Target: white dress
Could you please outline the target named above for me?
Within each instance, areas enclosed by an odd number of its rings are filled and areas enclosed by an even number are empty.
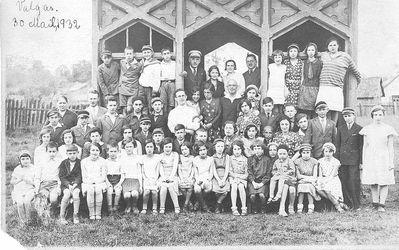
[[[390,164],[394,164],[389,160],[388,139],[389,136],[396,136],[398,135],[394,128],[388,125],[383,123],[379,125],[373,123],[369,125],[364,127],[358,134],[364,135],[363,156],[363,163],[362,184],[367,184],[390,185],[395,184],[394,171],[388,169]]]
[[[272,98],[274,102],[274,104],[284,104],[285,100],[284,94],[285,86],[285,81],[286,65],[282,64],[283,65],[278,66],[274,63],[269,65],[269,73],[270,71],[269,80],[269,87],[267,92],[267,96]]]
[[[338,174],[331,179],[329,177],[332,173],[335,167],[340,166],[340,162],[336,158],[332,158],[330,161],[326,160],[326,158],[321,158],[320,160],[319,158],[320,169],[322,176],[318,178],[317,184],[316,187],[318,190],[328,191],[329,192],[333,195],[335,199],[339,201],[343,201],[342,187],[341,184]]]

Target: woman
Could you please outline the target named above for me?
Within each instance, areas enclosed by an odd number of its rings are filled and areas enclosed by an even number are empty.
[[[76,113],[68,109],[67,108],[68,104],[68,100],[66,96],[62,95],[59,95],[57,99],[57,109],[61,116],[61,120],[59,121],[67,128],[65,129],[70,129],[75,126],[77,125],[77,121],[78,121]]]
[[[223,82],[219,81],[220,76],[221,76],[219,68],[215,65],[213,65],[208,69],[208,73],[209,79],[205,82],[207,83],[211,83],[214,88],[213,98],[220,98],[224,96],[224,93],[225,91]],[[201,94],[203,95],[204,88],[203,90],[202,88]],[[204,85],[201,87],[204,87],[205,83]]]
[[[235,70],[237,69],[235,61],[230,59],[226,61],[225,66],[226,74],[223,78],[224,85],[224,89],[227,90],[227,84],[230,79],[235,79],[238,85],[237,92],[239,96],[242,96],[244,94],[245,90],[245,80],[242,74],[236,72]],[[225,93],[226,97],[228,94],[226,91]]]
[[[244,100],[241,100],[238,107],[239,107],[241,113],[240,114],[236,122],[237,130],[238,135],[243,136],[245,131],[245,130],[249,124],[255,124],[255,127],[256,125],[258,132],[261,124],[260,119],[260,118],[254,114],[251,110],[252,106],[251,102],[247,99],[242,99]]]
[[[296,154],[295,154],[299,149],[300,145],[302,141],[301,137],[296,133],[291,131],[291,126],[290,119],[286,116],[282,116],[278,123],[279,125],[280,131],[276,132],[273,141],[279,145],[283,144],[287,145],[289,149],[288,153],[290,158],[292,158],[292,160],[294,160],[300,155]]]
[[[214,141],[216,138],[220,137],[220,124],[221,110],[220,99],[214,97],[214,87],[212,83],[206,82],[203,88],[203,92],[205,99],[200,101],[200,114],[203,118],[201,125],[208,133],[208,137],[210,141]]]
[[[358,134],[364,135],[363,156],[363,168],[362,183],[365,184],[371,185],[372,202],[373,206],[381,212],[384,212],[385,203],[388,193],[388,185],[392,185],[395,184],[394,171],[394,156],[393,137],[398,135],[394,128],[382,122],[385,113],[385,109],[382,106],[378,105],[372,108],[371,112],[371,116],[373,120],[373,123],[364,127]]]
[[[299,93],[302,79],[303,61],[298,58],[299,48],[298,44],[292,44],[288,46],[288,51],[289,59],[284,60],[284,64],[288,67],[286,68],[285,83],[289,93],[285,100],[285,103],[289,103],[295,105],[293,106],[298,106],[298,101]]]
[[[339,50],[339,44],[337,38],[330,38],[327,43],[328,52],[324,52],[320,53],[321,58],[323,65],[320,76],[320,86],[316,102],[325,101],[328,105],[331,112],[331,116],[330,119],[337,123],[339,112],[343,109],[344,101],[343,91],[344,87],[344,80],[347,70],[350,70],[355,76],[359,85],[361,80],[361,76],[350,56],[346,53]]]

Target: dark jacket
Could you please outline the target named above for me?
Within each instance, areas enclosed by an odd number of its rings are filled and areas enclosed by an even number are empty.
[[[61,118],[60,122],[63,123],[67,130],[77,125],[77,114],[72,111],[67,109],[64,114],[65,115]]]
[[[169,129],[167,124],[168,120],[168,116],[164,114],[160,115],[155,119],[155,115],[153,114],[152,114],[149,116],[151,121],[151,126],[150,130],[152,133],[155,128],[160,128],[163,130],[165,138],[166,137],[172,137],[172,135]]]
[[[334,143],[335,142],[336,132],[336,127],[335,123],[331,120],[330,119],[326,119],[326,126],[325,131],[323,131],[322,126],[320,122],[319,117],[315,117],[309,121],[308,128],[305,135],[304,142],[313,145],[313,150],[312,150],[314,158],[318,159],[322,157],[322,148],[325,143],[330,142]]]
[[[341,165],[358,165],[362,163],[363,136],[358,133],[363,128],[359,125],[354,122],[349,131],[346,123],[338,127],[336,139],[335,144],[337,149],[336,153],[336,157],[341,163]]]
[[[201,90],[201,84],[206,81],[206,73],[204,69],[199,67],[197,67],[197,73],[198,74],[194,75],[190,67],[189,66],[185,67],[185,72],[186,70],[187,74],[184,80],[184,89],[188,98],[186,99],[191,100],[192,92],[194,86],[198,86]]]
[[[250,85],[254,85],[258,87],[259,88],[261,84],[261,73],[259,67],[256,67],[254,71],[250,74],[249,75],[249,71],[245,71],[247,72],[243,73],[243,76],[245,80],[245,87],[249,86]]]
[[[82,179],[81,168],[81,163],[80,159],[76,159],[76,162],[71,172],[70,167],[70,163],[69,159],[64,159],[61,163],[59,167],[59,176],[61,183],[61,188],[62,192],[65,189],[69,188],[69,185],[77,184],[76,188],[82,189],[81,188]]]

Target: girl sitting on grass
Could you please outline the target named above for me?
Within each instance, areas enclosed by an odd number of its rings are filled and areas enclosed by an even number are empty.
[[[75,138],[75,134],[74,133],[71,129],[66,129],[68,130],[64,130],[61,135],[61,139],[63,143],[58,149],[58,153],[62,159],[64,159],[68,158],[67,155],[66,151],[67,145],[69,145],[73,144],[77,146],[78,150],[78,159],[81,159],[82,153],[82,148],[76,144]]]
[[[185,199],[183,207],[183,212],[189,212],[189,204],[192,194],[194,186],[195,181],[194,176],[195,171],[193,163],[194,157],[190,154],[191,142],[184,142],[180,147],[182,153],[180,156],[180,162],[178,167],[179,183],[179,188]]]
[[[214,161],[214,171],[213,169],[214,177],[212,180],[212,190],[215,194],[217,198],[217,201],[215,213],[221,213],[222,207],[222,203],[225,198],[230,190],[230,184],[228,180],[229,171],[230,165],[229,167],[230,160],[228,155],[224,153],[225,149],[224,141],[221,139],[216,139],[214,142],[215,153],[213,157]]]
[[[229,181],[231,185],[231,197],[232,207],[231,207],[233,215],[237,216],[240,215],[237,209],[237,189],[238,191],[241,202],[242,208],[241,206],[241,215],[247,215],[246,198],[246,193],[245,189],[247,185],[248,170],[247,159],[243,154],[244,150],[244,145],[241,140],[237,140],[232,143],[232,150],[230,160]]]
[[[37,147],[35,148],[34,153],[34,161],[35,165],[39,165],[41,160],[46,160],[48,156],[48,155],[46,151],[46,146],[49,144],[51,136],[51,132],[52,132],[50,128],[44,128],[40,131],[39,136],[40,142],[41,144]]]
[[[111,214],[117,212],[119,207],[119,203],[122,192],[122,167],[120,162],[118,158],[119,150],[119,146],[115,143],[109,144],[108,153],[108,158],[106,161],[107,173],[107,177],[106,181],[107,185],[107,196],[108,210]],[[113,194],[115,194],[114,201],[113,200]]]

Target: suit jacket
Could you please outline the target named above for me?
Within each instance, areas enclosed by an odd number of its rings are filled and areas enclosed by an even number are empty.
[[[62,132],[67,129],[66,128],[64,125],[59,123],[59,124],[54,130],[52,126],[48,125],[47,125],[42,128],[49,128],[51,131],[50,136],[50,140],[57,143],[59,145],[63,144],[63,142],[61,136]]]
[[[280,114],[278,113],[273,113],[273,111],[271,115],[268,119],[266,115],[263,110],[259,115],[258,115],[261,121],[261,129],[263,132],[263,128],[266,126],[270,126],[272,127],[274,132],[277,131],[278,125],[278,121],[280,118]]]
[[[97,121],[97,125],[96,126],[101,129],[103,133],[102,136],[102,141],[106,143],[106,144],[110,144],[112,140],[116,142],[120,142],[123,138],[122,131],[122,127],[127,124],[126,119],[122,116],[118,114],[115,120],[115,123],[113,124],[110,118],[108,113],[107,113]]]
[[[83,148],[83,147],[85,143],[86,142],[90,141],[90,137],[88,132],[91,131],[89,130],[95,126],[88,123],[85,130],[80,126],[75,126],[71,129],[74,133],[75,134],[75,138],[76,144]]]
[[[309,121],[308,128],[305,135],[304,142],[313,145],[313,156],[318,159],[322,157],[322,148],[325,143],[330,142],[334,143],[335,142],[336,132],[336,127],[335,123],[331,120],[326,118],[326,127],[324,131],[323,132],[322,125],[318,117],[315,117]]]
[[[143,132],[142,134],[142,131],[139,132],[133,137],[141,143],[142,149],[143,154],[145,151],[145,141],[148,139],[152,139],[152,133],[150,132],[149,131],[146,137],[144,134]]]
[[[362,161],[363,136],[358,133],[363,128],[359,125],[354,122],[349,131],[346,123],[338,127],[337,131],[337,135],[335,143],[337,149],[336,154],[336,158],[340,161],[342,165],[359,165]]]
[[[204,69],[199,67],[197,67],[197,73],[198,74],[194,75],[190,67],[188,66],[186,67],[185,68],[185,72],[186,70],[187,74],[184,80],[184,89],[188,98],[188,100],[191,100],[192,92],[194,86],[198,86],[201,90],[201,84],[206,81],[206,73]]]
[[[261,84],[261,77],[260,79],[261,73],[259,67],[256,67],[254,71],[250,74],[249,75],[249,70],[243,73],[243,76],[245,80],[245,87],[249,86],[250,85],[254,85],[258,87],[259,88]]]
[[[107,113],[107,109],[103,107],[99,106],[97,106],[98,108],[97,114],[95,115],[90,107],[87,107],[85,110],[89,112],[89,118],[88,123],[93,124],[91,125],[96,125],[97,122],[99,118],[100,118]]]
[[[77,184],[76,188],[82,189],[81,188],[82,179],[81,168],[81,163],[80,159],[76,159],[75,165],[71,171],[70,167],[70,163],[69,159],[64,159],[61,163],[59,167],[59,176],[61,183],[61,189],[62,191],[67,188],[69,188],[69,185]]]
[[[161,115],[157,117],[156,121],[154,113],[149,116],[151,121],[151,126],[150,130],[152,133],[155,128],[160,128],[163,130],[165,138],[166,137],[172,137],[172,135],[169,129],[167,124],[168,120],[168,116],[164,114]]]
[[[64,114],[65,115],[61,118],[60,122],[63,123],[66,128],[66,129],[70,129],[75,126],[77,125],[77,114],[72,111],[67,109]]]
[[[217,81],[217,83],[215,91],[213,95],[214,98],[220,98],[224,96],[225,89],[224,88],[224,83],[220,81]],[[204,86],[206,82],[211,83],[211,81],[210,79],[205,82],[201,84],[201,98],[204,99],[203,90],[204,92]]]

